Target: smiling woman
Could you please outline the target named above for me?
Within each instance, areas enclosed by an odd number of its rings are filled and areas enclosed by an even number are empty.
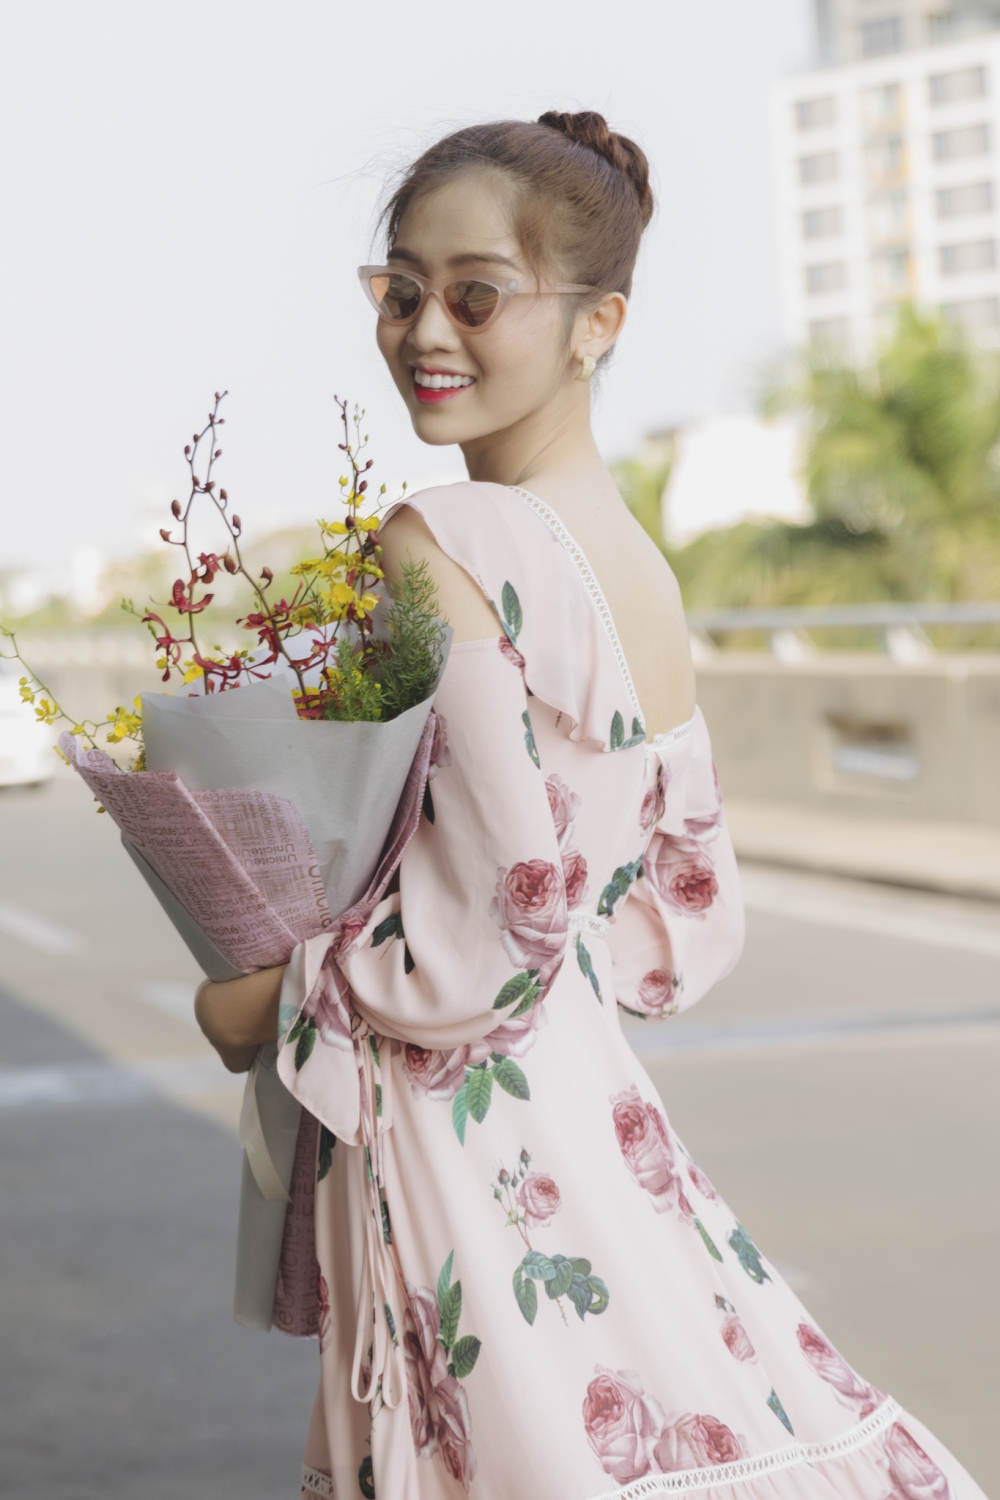
[[[387,207],[386,264],[361,268],[362,285],[378,316],[377,339],[416,431],[427,443],[460,445],[470,481],[420,493],[390,509],[382,528],[384,569],[392,584],[409,558],[425,563],[455,637],[435,703],[437,728],[422,814],[392,889],[368,916],[269,974],[203,990],[198,1011],[219,1051],[279,1038],[279,1076],[320,1125],[302,1170],[314,1173],[320,1381],[302,1472],[306,1500],[632,1500],[681,1490],[724,1491],[727,1500],[983,1500],[973,1483],[934,1438],[843,1361],[686,1151],[621,1029],[617,1008],[654,1020],[691,1006],[737,961],[744,933],[739,884],[704,721],[694,705],[693,673],[678,589],[663,558],[619,498],[590,433],[590,377],[623,332],[636,253],[652,207],[645,156],[592,113],[460,130],[428,151],[404,178]]]

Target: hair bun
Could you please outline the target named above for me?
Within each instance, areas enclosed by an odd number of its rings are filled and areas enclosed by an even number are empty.
[[[623,174],[632,184],[638,196],[643,227],[648,224],[653,212],[654,200],[649,181],[649,167],[647,158],[639,146],[627,137],[611,131],[604,117],[595,111],[583,111],[575,113],[548,111],[539,117],[537,123],[557,130],[573,142],[594,152]]]

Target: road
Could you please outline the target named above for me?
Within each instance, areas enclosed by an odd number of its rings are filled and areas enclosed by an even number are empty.
[[[238,1167],[236,1128],[240,1094],[190,1021],[196,968],[80,785],[66,772],[42,790],[0,793],[0,1345],[0,1494],[19,1500],[271,1500],[297,1494],[298,1464],[316,1380],[315,1346],[238,1328],[229,1317]],[[631,1034],[685,1142],[848,1359],[922,1418],[956,1451],[987,1492],[1000,1492],[997,1244],[1000,1238],[1000,908],[755,866],[743,870],[749,910],[747,950],[736,972],[693,1012],[661,1025],[636,1023]]]

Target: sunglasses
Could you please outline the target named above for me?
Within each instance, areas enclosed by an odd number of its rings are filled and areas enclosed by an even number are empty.
[[[433,280],[415,273],[384,266],[362,266],[358,272],[364,292],[381,318],[400,327],[415,321],[427,297],[432,294],[438,295],[449,318],[464,331],[481,331],[492,323],[512,297],[517,295],[580,294],[595,291],[593,286],[576,284],[552,284],[533,289],[524,287],[514,278],[501,285],[479,279]]]

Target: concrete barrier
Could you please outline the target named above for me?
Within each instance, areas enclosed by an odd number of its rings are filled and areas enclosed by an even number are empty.
[[[759,653],[720,652],[698,663],[698,696],[710,729],[737,853],[744,857],[1000,899],[1000,655],[940,656],[905,664],[878,655],[817,654],[803,662],[787,663]]]

